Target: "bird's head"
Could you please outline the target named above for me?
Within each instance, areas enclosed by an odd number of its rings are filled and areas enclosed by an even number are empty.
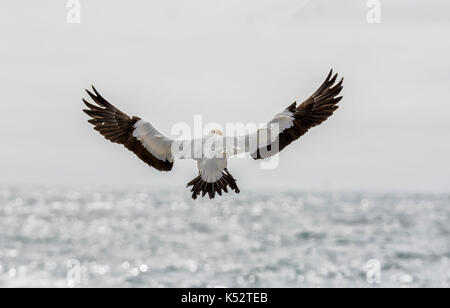
[[[220,136],[223,136],[223,134],[221,130],[217,129],[212,129],[210,133],[212,134],[216,134]]]

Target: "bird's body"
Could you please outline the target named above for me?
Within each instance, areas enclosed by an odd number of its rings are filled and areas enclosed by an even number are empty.
[[[175,159],[193,159],[197,162],[198,176],[186,185],[191,188],[193,199],[207,194],[212,200],[217,194],[221,196],[223,192],[227,193],[229,188],[239,194],[240,191],[233,176],[228,172],[227,165],[228,158],[241,153],[249,153],[253,159],[264,159],[276,154],[308,131],[312,127],[318,125],[327,119],[339,107],[335,106],[342,98],[339,94],[342,89],[342,80],[336,84],[337,75],[332,76],[331,71],[326,80],[315,93],[301,104],[293,103],[271,120],[266,127],[249,134],[238,136],[224,136],[220,130],[214,130],[202,138],[190,140],[174,140],[166,137],[149,123],[137,117],[130,117],[109,103],[93,87],[94,93],[87,92],[96,105],[91,104],[83,99],[89,109],[83,110],[91,117],[89,121],[99,133],[112,142],[122,144],[150,166],[160,171],[172,171]]]

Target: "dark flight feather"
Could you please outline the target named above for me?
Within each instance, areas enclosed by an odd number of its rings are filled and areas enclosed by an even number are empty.
[[[145,148],[141,142],[133,136],[134,126],[141,118],[135,117],[130,118],[130,117],[115,107],[103,98],[93,86],[92,88],[94,93],[88,90],[86,90],[89,96],[97,105],[94,105],[83,99],[83,101],[88,108],[83,110],[86,114],[92,118],[88,122],[93,125],[95,130],[105,137],[108,140],[114,143],[122,144],[129,150],[136,154],[139,158],[150,166],[160,171],[170,171],[173,167],[173,162],[163,161],[157,158],[148,151]]]
[[[336,81],[338,76],[337,74],[333,75],[332,69],[320,87],[306,100],[301,104],[297,106],[296,102],[287,107],[288,110],[293,113],[294,119],[291,127],[282,131],[274,141],[274,142],[278,142],[278,152],[282,151],[287,146],[302,136],[311,128],[320,124],[329,118],[334,112],[338,108],[337,104],[342,98],[342,96],[338,96],[343,88],[343,77],[337,84]],[[260,148],[255,152],[250,155],[255,159],[263,159],[277,153],[271,153],[271,143],[265,147]],[[261,154],[262,151],[264,155]]]

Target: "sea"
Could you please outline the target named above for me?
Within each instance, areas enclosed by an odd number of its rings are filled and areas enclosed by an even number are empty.
[[[109,188],[61,188],[24,186],[20,187],[0,187],[0,287],[209,287],[285,287],[289,288],[344,287],[378,288],[383,287],[450,287],[450,194],[383,193],[276,190],[248,190],[214,199],[192,200],[187,189],[154,190],[145,188],[120,190]]]

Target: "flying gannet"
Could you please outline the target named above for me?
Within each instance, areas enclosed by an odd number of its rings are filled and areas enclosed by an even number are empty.
[[[187,187],[192,186],[192,198],[196,199],[199,194],[203,197],[207,194],[212,199],[217,194],[222,195],[222,191],[227,193],[229,188],[237,193],[240,192],[235,179],[229,172],[227,168],[227,159],[240,153],[249,153],[253,159],[264,159],[276,154],[304,134],[311,128],[324,122],[338,108],[337,103],[343,98],[339,95],[343,87],[343,79],[336,83],[337,77],[331,70],[324,82],[309,98],[299,105],[295,102],[273,118],[266,127],[242,136],[224,136],[220,130],[214,130],[199,140],[173,140],[163,135],[149,123],[135,116],[131,117],[119,110],[102,97],[92,85],[93,92],[86,90],[88,94],[95,104],[90,103],[83,98],[83,101],[89,109],[82,110],[92,118],[88,122],[94,125],[94,129],[111,142],[121,144],[134,153],[144,162],[160,171],[172,171],[175,158],[184,159],[192,159],[197,160],[198,176],[188,183]]]

